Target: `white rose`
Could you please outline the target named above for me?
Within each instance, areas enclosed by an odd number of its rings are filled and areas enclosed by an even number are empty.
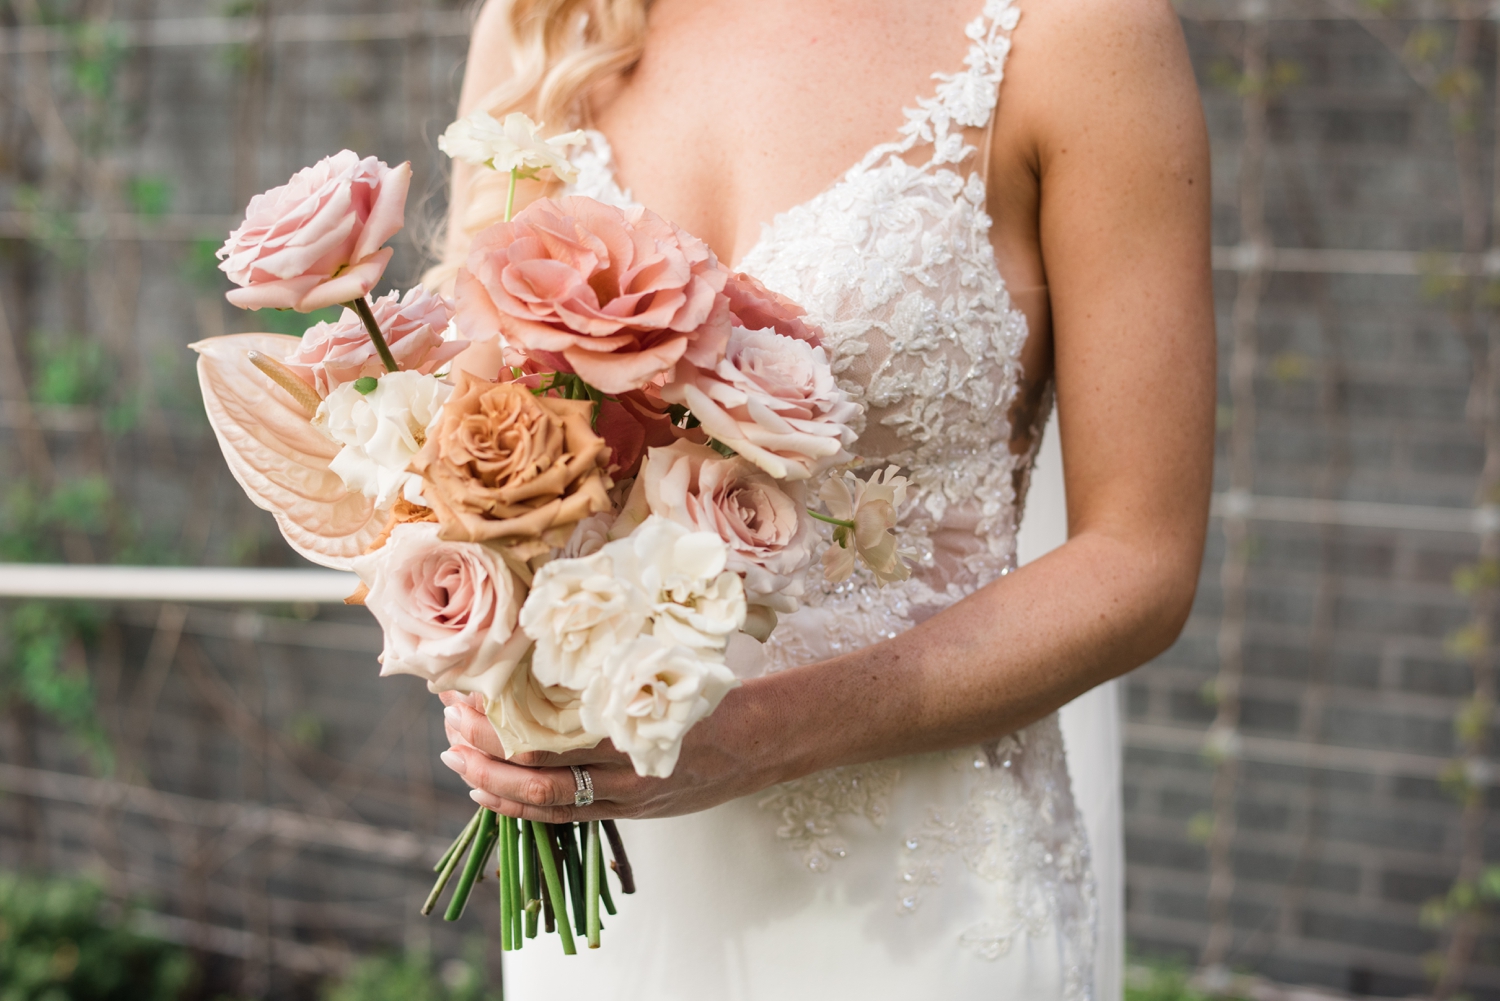
[[[496,552],[480,544],[442,541],[434,523],[397,524],[384,546],[354,560],[352,567],[369,589],[364,603],[384,629],[381,675],[409,674],[424,678],[433,692],[449,691],[480,692],[493,699],[506,685],[530,641],[516,629],[523,588]]]
[[[509,682],[499,696],[487,702],[487,715],[508,757],[525,752],[546,752],[559,753],[595,746],[603,736],[586,731],[581,722],[581,693],[563,686],[542,684],[533,673],[531,662],[524,662],[509,676]]]
[[[439,148],[453,158],[507,173],[514,169],[526,171],[549,169],[563,183],[573,183],[578,177],[577,169],[567,159],[566,147],[585,145],[585,133],[577,130],[547,139],[540,135],[541,127],[523,113],[513,111],[501,122],[485,112],[477,112],[450,125],[438,140]]]
[[[537,643],[531,670],[543,686],[561,686],[581,692],[596,675],[609,651],[630,641],[647,629],[651,606],[646,594],[635,583],[633,574],[618,575],[609,545],[592,556],[551,561],[538,571],[519,617],[521,628]]]
[[[432,376],[413,371],[397,371],[380,376],[373,391],[362,395],[352,382],[334,388],[319,407],[313,421],[330,439],[344,446],[328,466],[350,488],[375,499],[377,506],[386,508],[399,496],[413,503],[421,503],[421,478],[406,471],[439,415],[453,388]]]
[[[745,624],[746,604],[743,581],[726,566],[730,550],[715,532],[695,532],[666,518],[652,515],[629,537],[611,543],[600,553],[613,553],[618,571],[633,578],[651,603],[652,632],[679,644],[706,651],[723,652],[729,638]]]
[[[612,651],[601,673],[583,694],[581,720],[586,730],[607,735],[617,749],[628,754],[639,776],[669,777],[674,769],[687,731],[713,710],[738,681],[717,657],[674,643],[659,635],[640,637]]]

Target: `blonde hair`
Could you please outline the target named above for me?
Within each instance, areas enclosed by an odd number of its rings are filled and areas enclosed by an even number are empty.
[[[499,118],[513,111],[522,111],[555,133],[587,123],[587,97],[596,86],[630,71],[640,59],[645,41],[649,0],[489,0],[500,7],[500,20],[509,35],[512,76],[482,99],[477,107]],[[450,193],[458,209],[449,213],[449,226],[456,219],[461,239],[451,241],[445,225],[432,246],[441,261],[424,275],[424,283],[431,287],[445,286],[461,264],[463,252],[476,233],[503,219],[508,177],[492,170],[478,169],[463,187]]]

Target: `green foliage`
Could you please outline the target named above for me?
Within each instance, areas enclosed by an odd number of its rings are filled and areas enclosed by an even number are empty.
[[[443,965],[440,971],[434,971],[429,955],[415,951],[399,956],[382,957],[361,961],[341,980],[325,989],[323,1001],[500,1001],[499,996],[486,989],[483,965],[478,954],[482,946],[477,942],[471,943],[467,960],[453,960]]]
[[[174,187],[170,178],[157,175],[139,175],[128,182],[126,191],[127,197],[134,212],[149,219],[158,219],[170,210],[174,194]]]
[[[1453,885],[1445,896],[1431,899],[1424,904],[1421,913],[1421,923],[1428,928],[1437,929],[1447,928],[1461,915],[1491,909],[1500,899],[1500,866],[1491,865],[1485,868],[1478,879],[1472,881],[1460,880]]]
[[[104,351],[97,340],[70,334],[38,333],[31,340],[33,359],[32,399],[38,404],[77,405],[98,402],[107,388],[106,379],[107,364]]]
[[[18,697],[55,721],[70,733],[89,752],[100,771],[108,771],[113,763],[109,744],[96,715],[93,686],[82,655],[82,642],[96,631],[100,615],[92,606],[75,603],[27,601],[0,611],[0,631],[5,645],[0,650],[0,704]]]
[[[1179,964],[1151,961],[1145,962],[1133,961],[1126,971],[1124,1001],[1209,1001],[1208,997],[1190,986],[1190,976],[1187,970]]]
[[[38,880],[0,873],[0,1001],[178,1001],[193,974],[189,958],[182,949],[138,934],[128,928],[129,912],[110,907],[98,885],[79,880]]]
[[[194,241],[189,245],[182,261],[181,268],[182,275],[185,281],[206,290],[217,290],[223,287],[227,280],[218,267],[219,261],[215,254],[222,244],[222,240],[211,238],[203,238]]]

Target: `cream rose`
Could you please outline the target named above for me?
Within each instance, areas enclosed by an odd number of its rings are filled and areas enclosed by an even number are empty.
[[[728,547],[714,532],[693,531],[663,517],[651,516],[629,536],[609,544],[600,552],[610,554],[618,575],[637,584],[651,604],[652,633],[697,650],[722,653],[730,637],[744,626],[747,608],[743,584],[738,575],[727,569]]]
[[[444,403],[448,398],[452,388],[434,377],[415,372],[386,373],[368,394],[360,393],[352,383],[339,386],[320,405],[312,423],[334,441],[344,446],[329,464],[329,469],[339,476],[348,487],[375,499],[377,507],[387,507],[399,497],[413,503],[423,504],[421,480],[407,469],[437,424]]]
[[[425,679],[431,691],[479,692],[492,699],[501,693],[530,641],[516,627],[524,589],[496,552],[479,544],[441,541],[434,523],[397,524],[383,546],[353,560],[353,568],[369,590],[363,602],[383,628],[382,676],[407,673]]]
[[[626,524],[638,523],[652,513],[695,531],[715,533],[728,547],[727,568],[743,577],[747,602],[783,612],[795,611],[803,589],[800,574],[812,563],[815,537],[807,511],[803,484],[778,481],[743,457],[726,458],[711,448],[683,441],[649,451],[620,520]]]
[[[226,294],[231,303],[245,309],[274,308],[309,312],[362,298],[377,284],[394,252],[384,245],[403,227],[405,203],[411,178],[409,162],[393,168],[373,157],[363,158],[346,149],[296,173],[286,184],[251,198],[244,220],[218,252],[220,268],[239,288]]]
[[[856,437],[850,424],[862,410],[836,385],[823,348],[770,330],[752,331],[737,327],[732,330],[725,356],[712,367],[700,367],[687,360],[679,363],[660,394],[666,402],[686,406],[699,421],[703,431],[780,480],[806,480],[852,457],[846,450]]]
[[[453,317],[452,302],[417,285],[401,298],[395,291],[374,301],[372,312],[400,370],[431,374],[464,350],[469,342],[443,339]],[[355,312],[346,308],[338,322],[316,324],[307,330],[295,350],[286,358],[285,364],[312,386],[324,398],[336,387],[363,377],[380,377],[387,373],[363,323]]]
[[[553,560],[538,571],[518,619],[523,630],[536,644],[531,670],[543,686],[560,686],[580,691],[593,680],[610,651],[632,640],[648,628],[652,607],[647,594],[636,584],[632,574],[621,574],[615,562],[620,549],[607,546],[589,557]]]
[[[679,758],[682,742],[689,729],[715,709],[727,693],[740,683],[719,657],[675,643],[658,634],[638,638],[613,650],[601,673],[583,694],[580,710],[584,729],[610,737],[616,749],[628,754],[639,776],[670,777]]]
[[[530,663],[524,661],[511,675],[505,689],[487,704],[487,714],[507,756],[537,751],[558,753],[595,746],[604,736],[584,729],[581,719],[582,693],[569,688],[543,684],[536,676]]]

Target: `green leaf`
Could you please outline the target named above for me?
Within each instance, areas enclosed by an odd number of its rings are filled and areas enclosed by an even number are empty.
[[[368,395],[374,392],[378,386],[378,380],[373,377],[366,376],[358,379],[353,384],[356,391],[362,395]]]

